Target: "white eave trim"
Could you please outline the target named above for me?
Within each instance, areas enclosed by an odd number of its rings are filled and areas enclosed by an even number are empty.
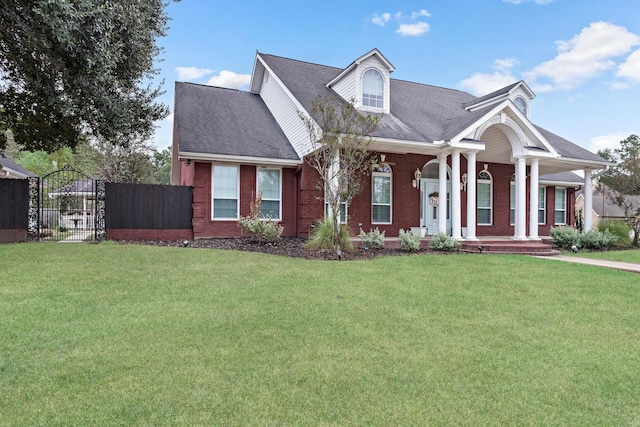
[[[568,158],[558,158],[554,161],[572,165],[579,166],[577,169],[604,169],[610,166],[615,166],[615,163],[604,161],[601,162],[578,159]]]
[[[22,173],[5,166],[1,166],[3,167],[0,167],[0,171],[2,171],[2,176],[0,176],[1,179],[4,176],[10,176],[23,179],[29,177],[29,175]]]
[[[283,159],[232,155],[210,154],[201,153],[179,152],[179,160],[185,160],[211,162],[222,162],[248,164],[267,165],[286,166],[298,166],[304,162],[301,160]]]
[[[564,187],[579,188],[584,185],[584,183],[572,182],[557,181],[549,180],[539,180],[539,185],[548,185],[553,186]]]

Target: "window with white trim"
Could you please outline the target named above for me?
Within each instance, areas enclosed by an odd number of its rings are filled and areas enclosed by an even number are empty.
[[[515,212],[516,204],[515,191],[516,185],[515,187],[515,182],[512,181],[510,184],[510,225],[515,225]]]
[[[386,164],[380,164],[374,171],[372,175],[372,223],[389,224],[392,222],[392,174],[390,167]]]
[[[345,201],[340,203],[339,212],[339,221],[342,225],[347,223],[348,207]],[[327,194],[325,191],[325,217],[330,217],[330,212]]]
[[[514,99],[514,103],[516,106],[525,117],[528,117],[528,106],[527,102],[523,97],[519,96]]]
[[[540,186],[538,190],[538,224],[546,224],[546,187]]]
[[[260,210],[260,218],[279,220],[281,219],[281,170],[279,169],[258,168],[257,177],[257,193],[261,195],[262,199]]]
[[[555,192],[554,220],[555,225],[562,225],[566,224],[566,198],[567,192],[566,188],[560,188],[556,187]]]
[[[221,219],[228,220],[234,220],[238,218],[239,206],[239,166],[217,165],[212,165],[212,219],[217,220]]]
[[[492,225],[492,175],[487,171],[483,169],[478,175],[476,186],[477,190],[477,225]]]
[[[368,107],[380,108],[380,109],[384,108],[384,79],[381,73],[377,70],[372,68],[365,71],[362,78],[362,105]]]

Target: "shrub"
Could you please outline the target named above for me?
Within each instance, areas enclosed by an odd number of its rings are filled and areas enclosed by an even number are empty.
[[[615,243],[619,238],[607,230],[603,232],[596,230],[591,230],[586,233],[580,235],[580,241],[578,246],[585,249],[604,249],[608,248]]]
[[[560,226],[551,228],[550,233],[552,239],[554,244],[559,247],[565,249],[570,249],[573,245],[580,246],[580,234],[573,228],[569,226]]]
[[[375,230],[370,230],[370,233],[365,233],[361,228],[359,237],[365,242],[366,248],[384,248],[384,242],[385,232],[380,232],[377,226]]]
[[[63,233],[68,231],[68,228],[67,227],[63,225],[59,225],[58,227],[58,231]]]
[[[608,231],[615,236],[619,237],[615,245],[622,246],[631,246],[631,230],[629,226],[625,223],[620,221],[612,220],[603,220],[598,223],[598,230],[602,232]]]
[[[264,241],[276,241],[280,238],[284,228],[277,221],[268,219],[260,219],[260,209],[262,198],[261,193],[251,201],[251,214],[245,217],[241,216],[238,221],[238,226],[246,230],[247,232]]]
[[[333,250],[333,222],[331,218],[328,217],[323,220],[317,221],[312,227],[311,236],[305,245],[311,249],[329,249]],[[354,244],[352,240],[353,234],[350,228],[345,224],[340,225],[339,242],[340,248],[344,251],[353,250]]]
[[[430,245],[431,249],[439,251],[453,251],[457,249],[460,243],[455,239],[451,237],[444,233],[440,232],[432,236]]]
[[[406,231],[400,228],[399,235],[399,240],[401,248],[406,251],[415,252],[420,249],[420,236],[411,232],[410,229]]]

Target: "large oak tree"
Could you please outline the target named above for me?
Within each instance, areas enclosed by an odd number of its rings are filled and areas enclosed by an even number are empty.
[[[12,130],[16,141],[28,150],[45,150],[51,152],[64,146],[75,147],[77,143],[88,136],[119,145],[124,145],[133,140],[146,140],[154,132],[154,122],[166,116],[168,108],[155,100],[162,93],[160,85],[154,86],[151,82],[157,73],[154,62],[161,50],[156,43],[157,38],[165,35],[167,27],[166,0],[3,0],[0,4],[0,122]]]

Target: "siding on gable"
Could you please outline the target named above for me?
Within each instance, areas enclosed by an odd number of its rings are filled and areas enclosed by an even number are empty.
[[[338,82],[334,85],[332,87],[336,92],[339,96],[348,101],[352,99],[356,101],[358,105],[360,101],[358,98],[357,88],[355,74],[352,72],[345,76]]]
[[[268,79],[261,85],[260,95],[266,105],[300,158],[311,152],[311,145],[308,132],[304,123],[298,115],[298,108],[294,102],[280,85],[278,81],[271,74]]]

